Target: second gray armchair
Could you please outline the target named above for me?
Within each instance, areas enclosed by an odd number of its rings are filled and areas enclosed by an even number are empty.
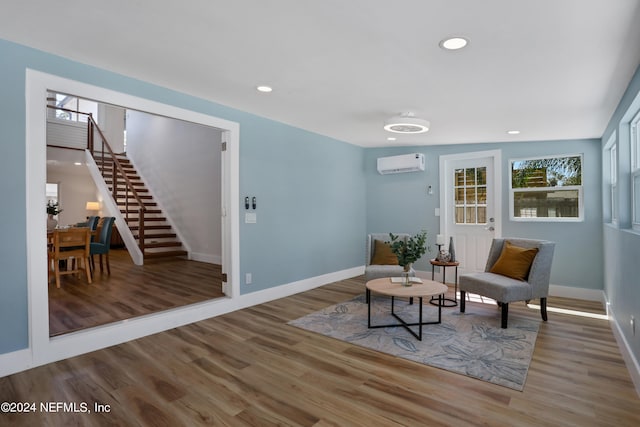
[[[506,329],[508,317],[508,304],[517,301],[527,301],[540,298],[541,316],[543,320],[547,321],[547,299],[549,288],[551,269],[555,243],[550,241],[516,238],[500,238],[493,240],[484,272],[464,274],[459,277],[460,293],[460,312],[465,313],[465,297],[467,292],[481,295],[496,300],[502,309],[501,327]]]

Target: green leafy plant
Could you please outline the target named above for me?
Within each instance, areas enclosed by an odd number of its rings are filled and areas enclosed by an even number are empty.
[[[396,256],[398,260],[398,264],[408,270],[412,264],[421,258],[427,251],[426,241],[427,237],[427,232],[423,229],[421,232],[404,240],[399,238],[400,237],[389,232],[390,239],[389,243],[392,251]]]
[[[63,211],[63,210],[59,208],[59,206],[58,202],[55,202],[51,200],[47,202],[46,209],[47,214],[52,215],[57,215]]]

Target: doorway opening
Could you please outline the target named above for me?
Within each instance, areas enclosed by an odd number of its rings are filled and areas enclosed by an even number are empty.
[[[48,204],[53,197],[58,203],[58,188],[64,189],[66,198],[59,206],[62,211],[56,219],[58,228],[85,227],[92,216],[117,218],[108,242],[97,242],[108,249],[108,267],[93,268],[91,286],[82,275],[62,275],[60,288],[49,286],[49,333],[54,336],[226,296],[222,291],[221,184],[221,130],[212,127],[85,99],[79,94],[66,94],[51,90],[47,98],[47,181],[55,181],[55,195],[47,193]],[[91,174],[85,155],[90,143],[88,120],[94,120],[96,139],[105,138],[104,142],[117,157],[134,187],[128,192],[122,181],[116,183],[113,160],[96,147],[90,150],[101,174]],[[122,237],[126,232],[146,250],[144,254],[145,268],[135,265]],[[136,211],[138,207],[136,197],[144,204],[146,224],[141,223]],[[98,227],[92,240],[97,241],[101,235]],[[111,211],[114,202],[118,210]],[[108,192],[100,191],[107,186]]]
[[[239,124],[220,118],[79,82],[32,70],[26,70],[26,162],[27,238],[29,320],[29,336],[31,353],[30,367],[77,355],[232,311],[235,307],[234,299],[239,296],[239,233],[238,206]],[[227,149],[221,155],[221,201],[223,214],[220,221],[222,252],[222,267],[228,275],[228,280],[222,289],[227,298],[220,298],[168,309],[55,337],[49,337],[49,305],[47,283],[46,217],[41,208],[46,204],[46,194],[44,190],[47,168],[46,131],[47,112],[43,105],[52,90],[63,93],[76,94],[110,105],[125,105],[133,110],[219,129]]]

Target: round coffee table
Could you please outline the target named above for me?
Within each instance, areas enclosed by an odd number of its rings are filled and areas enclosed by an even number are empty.
[[[410,286],[404,286],[400,283],[393,283],[391,278],[378,278],[370,281],[366,283],[366,289],[368,305],[368,328],[403,327],[419,340],[422,340],[422,325],[437,324],[441,323],[442,298],[448,289],[446,285],[430,280],[422,279],[422,283],[415,283]],[[372,303],[371,292],[382,295],[391,296],[391,315],[401,323],[380,325],[372,325],[371,320],[371,305]],[[394,310],[395,297],[418,298],[419,302],[419,322],[408,323],[397,315]],[[432,297],[437,295],[440,302],[438,305],[438,321],[423,322],[423,297]],[[415,333],[409,326],[418,326],[418,333]]]

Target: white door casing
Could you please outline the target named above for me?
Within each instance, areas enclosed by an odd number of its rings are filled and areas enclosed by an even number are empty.
[[[237,300],[240,296],[239,225],[239,124],[215,117],[52,75],[28,69],[26,73],[25,95],[26,99],[26,164],[27,246],[27,275],[29,326],[29,348],[19,352],[19,356],[11,360],[12,368],[0,367],[0,375],[4,372],[12,372],[92,351],[232,311],[238,308]],[[56,337],[49,337],[49,312],[47,280],[46,233],[45,216],[41,213],[46,197],[44,186],[46,179],[46,111],[43,107],[48,91],[54,89],[66,93],[76,93],[114,105],[125,105],[130,108],[222,129],[227,143],[227,150],[223,155],[223,225],[226,229],[222,251],[223,267],[230,277],[224,292],[227,297],[142,316]]]
[[[440,194],[441,200],[440,233],[446,237],[444,249],[448,249],[450,237],[453,237],[456,261],[460,262],[459,273],[484,271],[492,238],[501,236],[501,150],[490,151],[476,152],[440,156]]]

